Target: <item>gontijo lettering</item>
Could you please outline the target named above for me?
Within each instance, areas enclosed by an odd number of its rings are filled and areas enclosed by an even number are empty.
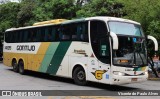
[[[17,51],[35,51],[35,45],[17,45]]]

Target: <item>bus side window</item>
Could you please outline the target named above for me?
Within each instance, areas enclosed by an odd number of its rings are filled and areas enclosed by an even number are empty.
[[[62,41],[69,41],[71,37],[71,34],[70,36],[71,32],[70,29],[71,31],[70,26],[72,25],[68,24],[65,24],[67,25],[62,26],[62,38],[61,36]]]
[[[33,42],[37,41],[36,38],[36,30],[35,29],[31,29],[29,32],[29,42]]]
[[[16,36],[15,31],[12,32],[11,42],[14,43],[15,43],[15,34]]]
[[[29,40],[28,35],[28,30],[24,30],[23,32],[24,34],[23,38],[23,42],[28,42],[28,38]]]
[[[6,38],[8,38],[8,42],[11,43],[13,42],[11,41],[13,36],[12,37],[12,32],[7,32],[8,37]]]
[[[77,32],[77,24],[74,23],[70,25],[70,32],[72,41],[77,41],[78,40],[77,37],[78,39]]]
[[[6,32],[5,35],[5,42],[10,43],[10,40],[11,36],[9,36],[10,32]]]
[[[41,28],[40,31],[40,42],[46,41],[44,40],[45,36],[45,28]]]
[[[54,37],[55,39],[54,32],[55,34],[55,29],[51,27],[47,27],[45,30],[46,34],[45,32],[45,38],[47,42],[50,42],[55,40]]]
[[[47,42],[48,40],[47,36],[48,38],[48,31],[49,33],[48,27],[44,27],[45,30],[43,31],[45,32],[44,41]]]
[[[28,30],[28,42],[31,42],[32,40],[32,31],[30,30]]]
[[[61,41],[62,40],[63,30],[64,29],[60,28],[58,30],[58,41]]]
[[[14,31],[16,32],[14,33],[15,35],[15,37],[14,40],[15,38],[14,42],[17,43],[19,38],[18,37],[18,31]]]
[[[59,27],[55,27],[55,41],[59,41],[60,40],[60,36],[59,36],[61,31]]]
[[[16,31],[16,41],[17,43],[20,42],[20,31]]]
[[[83,40],[82,28],[81,24],[77,24],[76,27],[77,38],[79,41]]]
[[[84,23],[82,23],[82,28],[81,32],[82,30],[81,39],[85,42],[89,42],[88,35],[88,23],[86,22]]]
[[[55,38],[54,33],[55,33],[55,29],[51,28],[53,27],[48,27],[47,40],[49,42],[56,40],[53,38]]]
[[[40,42],[41,36],[41,29],[37,28],[37,42]]]
[[[50,28],[51,32],[51,41],[55,41],[56,39],[56,28],[54,27],[55,28],[52,27]]]
[[[23,31],[19,31],[19,42],[24,42],[24,38],[23,40],[24,35]]]

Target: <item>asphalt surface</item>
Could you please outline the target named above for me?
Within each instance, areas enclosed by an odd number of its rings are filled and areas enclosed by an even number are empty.
[[[122,92],[122,93],[135,91],[136,92],[142,90],[158,90],[160,93],[160,81],[158,80],[149,80],[145,82],[141,83],[137,83],[124,85],[116,86],[104,84],[89,82],[87,86],[81,86],[75,85],[72,79],[64,78],[60,77],[56,77],[49,75],[46,74],[29,71],[28,70],[26,75],[22,75],[18,73],[13,72],[11,67],[4,66],[3,63],[0,63],[0,90],[43,90],[60,90],[60,92],[64,93],[65,91],[66,90],[71,90],[76,92],[76,90],[83,90],[78,92],[81,93],[86,92],[86,90],[89,90],[89,92],[93,91],[92,94],[95,92],[103,90],[103,93],[115,93]],[[21,97],[16,97],[18,96],[11,97],[1,96],[0,99],[43,99],[145,99],[160,99],[160,95],[158,96],[115,96],[108,96],[110,95],[104,96],[106,95],[100,96],[84,96],[83,94],[80,96],[73,96],[70,93],[68,94],[72,96],[67,96],[64,94],[64,96],[51,96],[35,97],[29,96],[31,97],[25,97],[27,96]]]

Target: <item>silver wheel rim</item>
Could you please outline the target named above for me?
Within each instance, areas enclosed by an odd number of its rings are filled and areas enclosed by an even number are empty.
[[[85,76],[85,75],[83,71],[79,71],[77,74],[77,78],[80,80],[84,80]]]

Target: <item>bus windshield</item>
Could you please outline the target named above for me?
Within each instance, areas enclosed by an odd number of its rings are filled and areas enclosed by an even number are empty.
[[[146,43],[146,41],[142,34],[142,31],[140,25],[133,24],[129,23],[117,22],[109,22],[109,27],[111,32],[113,32],[117,34],[119,43],[119,47],[118,50],[114,50],[113,53],[113,63],[114,65],[131,66],[143,66],[147,65],[147,53],[145,41]]]
[[[124,67],[124,65],[139,66],[143,66],[147,65],[147,56],[146,52],[147,53],[146,49],[145,40],[144,38],[133,37],[119,36],[118,35],[119,43],[119,49],[114,51],[113,52],[113,64],[119,65],[123,65]]]
[[[123,22],[110,21],[109,24],[110,31],[116,33],[116,34],[127,35],[138,36],[142,36],[142,33],[140,25],[134,24]]]

